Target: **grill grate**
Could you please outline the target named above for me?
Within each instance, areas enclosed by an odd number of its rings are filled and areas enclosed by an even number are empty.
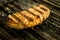
[[[48,19],[44,21],[43,24],[40,25],[38,25],[34,28],[34,30],[31,29],[15,30],[15,29],[11,29],[12,28],[6,27],[6,25],[2,25],[2,24],[0,24],[1,26],[0,26],[0,38],[1,40],[60,40],[60,15],[59,15],[60,13],[59,11],[60,11],[60,9],[54,6],[52,6],[52,5],[48,4],[49,7],[50,7],[51,10],[51,14],[50,17]],[[1,9],[2,12],[6,13],[7,15],[11,13],[13,13],[19,11],[19,10],[26,10],[28,7],[32,7],[33,5],[36,5],[40,3],[46,4],[47,5],[47,3],[46,2],[40,1],[39,0],[36,1],[34,0],[31,1],[31,0],[28,0],[28,1],[27,0],[26,1],[23,0],[23,1],[22,0],[18,2],[16,1],[9,2],[7,4],[1,5],[1,6],[3,9]],[[18,5],[20,4],[19,2],[21,2],[22,6],[19,7]],[[10,10],[5,10],[5,8],[7,8],[8,7]],[[23,6],[26,6],[26,7]],[[33,4],[31,5],[31,4]],[[13,5],[11,6],[11,5]],[[27,5],[29,5],[27,6]],[[27,1],[27,2],[26,2]],[[30,3],[30,4],[29,4]],[[18,8],[17,7],[18,7]],[[20,8],[21,7],[21,8]],[[27,7],[27,8],[26,7]]]

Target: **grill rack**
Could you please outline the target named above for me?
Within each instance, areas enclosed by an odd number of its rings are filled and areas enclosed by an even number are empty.
[[[54,0],[56,1],[50,0],[42,0],[48,3],[57,7],[60,8],[60,1]]]
[[[1,40],[60,40],[60,36],[59,35],[60,35],[60,15],[56,13],[60,10],[57,8],[51,5],[49,6],[51,10],[51,14],[50,17],[48,19],[44,21],[42,25],[37,25],[33,31],[32,29],[24,29],[24,30],[19,30],[18,32],[17,30],[14,29],[11,29],[12,28],[6,27],[6,25],[2,25],[0,26],[0,38]],[[45,3],[45,4],[48,4],[44,2],[44,3],[41,1],[41,3],[43,3],[43,4]],[[51,7],[53,7],[53,11]],[[3,11],[4,13],[5,11]],[[39,2],[37,1],[39,3],[40,1]],[[2,6],[2,7],[4,7]],[[8,11],[7,12],[8,12]],[[60,13],[60,12],[59,13]]]

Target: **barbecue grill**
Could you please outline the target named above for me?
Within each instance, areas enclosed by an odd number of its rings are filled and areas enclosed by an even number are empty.
[[[60,40],[60,3],[58,1],[53,1],[53,0],[50,1],[50,0],[18,0],[16,1],[16,0],[10,0],[8,1],[8,0],[2,0],[0,1],[0,15],[2,13],[3,15],[1,15],[2,17],[0,17],[0,20],[1,22],[0,22],[0,40]],[[50,9],[51,10],[51,13],[48,19],[46,20],[40,25],[35,26],[34,29],[31,29],[29,28],[29,29],[23,29],[23,30],[15,30],[15,29],[11,29],[11,28],[7,27],[7,25],[5,25],[5,21],[7,21],[5,20],[7,18],[7,15],[9,14],[9,11],[10,13],[14,13],[19,11],[19,9],[21,10],[23,9],[24,10],[28,9],[29,7],[32,7],[33,5],[37,5],[37,4],[44,4],[44,5],[47,5]],[[21,8],[19,7],[19,3],[22,3],[22,5]],[[6,7],[10,8],[11,10],[5,10],[6,9]],[[16,6],[10,7],[10,5],[15,5]],[[29,5],[29,3],[32,3],[32,5]],[[2,23],[3,21],[4,23]],[[21,9],[21,8],[23,8]],[[28,6],[27,5],[28,5]],[[19,9],[18,9],[19,8]]]

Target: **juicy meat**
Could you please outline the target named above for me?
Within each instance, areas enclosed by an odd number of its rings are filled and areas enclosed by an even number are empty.
[[[47,6],[41,5],[36,6],[32,7],[40,12],[41,15],[42,13],[42,15],[45,21],[46,18],[47,19],[50,14],[50,12],[49,8],[45,7]]]
[[[16,12],[15,14],[12,14],[12,15],[8,15],[8,18],[10,18],[8,19],[7,24],[9,27],[11,27],[11,28],[15,28],[15,29],[20,30],[20,29],[24,29],[24,28],[33,28],[35,26],[39,24],[42,24],[43,21],[48,18],[48,16],[50,15],[50,10],[45,6],[44,5],[33,6],[32,8],[30,8],[24,11]],[[15,15],[13,16],[13,15]],[[15,17],[14,17],[15,16]]]

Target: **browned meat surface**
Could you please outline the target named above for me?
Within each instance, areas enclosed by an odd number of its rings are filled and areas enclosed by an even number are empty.
[[[24,29],[24,28],[33,28],[35,26],[39,24],[42,24],[42,22],[46,19],[47,19],[50,14],[50,11],[49,8],[47,8],[46,6],[43,5],[34,6],[32,8],[30,8],[24,11],[21,11],[21,12],[16,12],[15,14],[12,14],[12,15],[8,15],[9,20],[7,21],[7,25],[10,26],[11,28],[14,28],[20,30],[20,29]],[[13,16],[13,15],[15,15]],[[14,17],[15,16],[15,17]]]

